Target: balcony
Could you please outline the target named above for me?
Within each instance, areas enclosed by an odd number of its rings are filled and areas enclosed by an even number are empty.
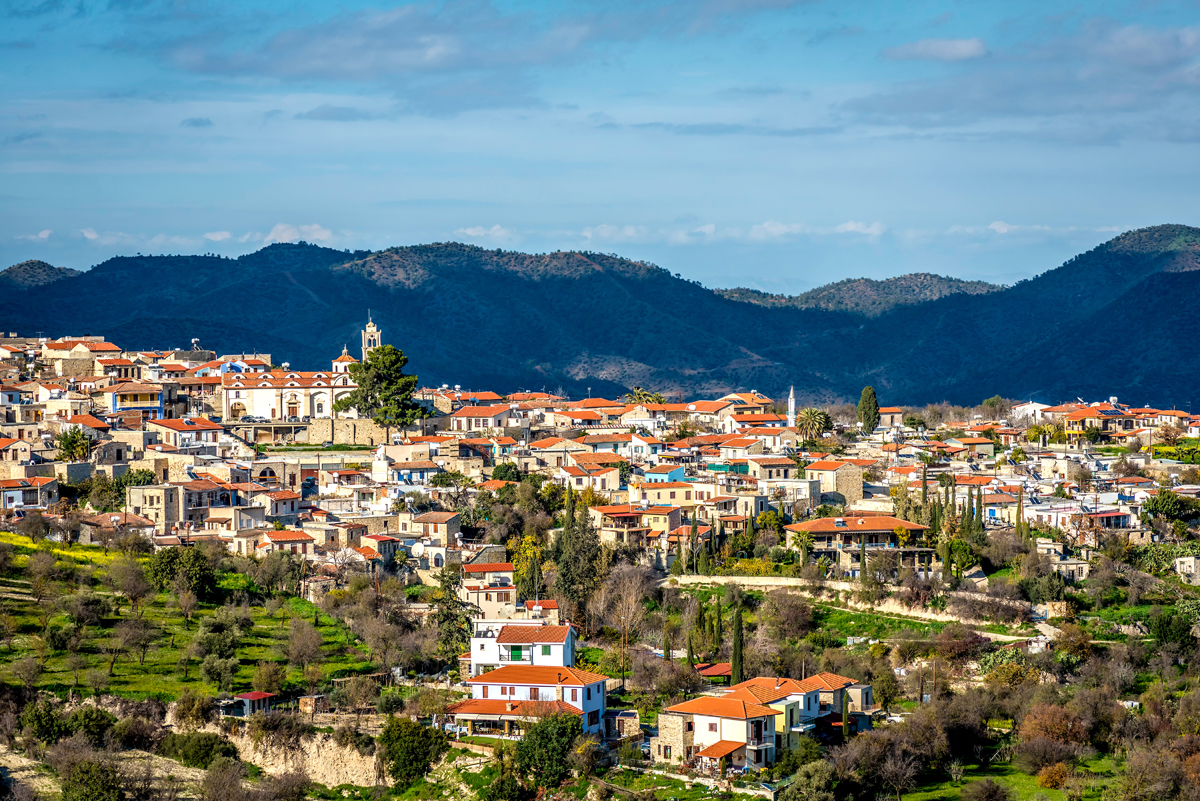
[[[852,713],[867,714],[871,714],[882,710],[882,705],[878,704],[864,705],[851,702],[848,706],[848,711]]]
[[[511,654],[502,652],[499,657],[500,662],[506,663],[527,664],[532,664],[533,658],[532,654],[520,657],[513,657]]]
[[[773,747],[775,743],[774,736],[753,737],[747,738],[746,745],[749,748],[756,748]]]

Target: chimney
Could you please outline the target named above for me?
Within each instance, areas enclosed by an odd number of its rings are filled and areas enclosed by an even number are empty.
[[[510,712],[516,710],[516,703],[511,701],[506,703],[506,711]]]

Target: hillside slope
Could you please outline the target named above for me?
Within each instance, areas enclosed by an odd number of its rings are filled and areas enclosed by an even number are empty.
[[[276,244],[235,260],[207,256],[112,258],[70,281],[15,290],[0,314],[0,329],[103,334],[130,347],[178,347],[198,336],[203,347],[229,353],[258,348],[302,368],[324,367],[347,344],[354,353],[369,308],[385,339],[405,350],[422,381],[507,390],[548,387],[608,396],[636,384],[673,394],[707,395],[748,388],[783,396],[793,383],[802,399],[855,398],[863,384],[873,383],[889,404],[945,400],[970,403],[992,394],[1060,400],[1080,394],[1119,395],[1135,386],[1145,394],[1137,402],[1186,402],[1197,366],[1191,343],[1200,286],[1200,229],[1171,225],[1128,232],[1029,281],[975,295],[964,291],[866,316],[877,296],[855,301],[856,281],[835,290],[856,313],[735,300],[648,264],[592,253],[521,254],[446,243],[353,253],[301,244]],[[1121,347],[1123,332],[1134,332],[1145,347]]]
[[[981,281],[969,281],[926,273],[915,273],[882,280],[868,279],[846,279],[793,296],[766,293],[748,288],[720,289],[714,291],[726,298],[771,307],[785,306],[803,309],[819,309],[860,314],[869,317],[877,317],[899,306],[914,305],[957,294],[981,295],[1002,290],[1004,287]]]
[[[11,289],[23,289],[50,284],[65,279],[80,276],[82,272],[68,268],[57,267],[40,260],[29,260],[10,267],[0,272],[0,288]]]

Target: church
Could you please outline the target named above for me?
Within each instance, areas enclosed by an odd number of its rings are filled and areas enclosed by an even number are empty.
[[[329,371],[292,371],[288,363],[282,363],[281,368],[253,373],[226,373],[222,375],[222,407],[225,420],[232,421],[248,415],[273,420],[324,418],[354,418],[358,415],[353,409],[335,414],[333,406],[357,388],[350,374],[350,366],[360,362],[344,345],[341,355],[333,359]],[[371,351],[382,344],[383,333],[368,315],[368,321],[361,333],[361,357],[364,361]]]

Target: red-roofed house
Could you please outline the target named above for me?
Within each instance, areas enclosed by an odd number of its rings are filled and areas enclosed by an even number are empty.
[[[765,767],[775,761],[775,716],[783,713],[754,699],[727,696],[719,697],[703,696],[663,709],[659,716],[658,735],[650,739],[651,755],[655,761],[691,763],[697,757],[703,770],[712,770],[723,758],[732,767]]]
[[[314,537],[302,531],[285,529],[280,531],[270,530],[263,533],[262,540],[258,546],[258,552],[262,555],[278,551],[287,552],[300,555],[306,558],[312,555]]]
[[[861,557],[864,547],[868,559],[881,552],[894,557],[894,564],[887,567],[888,572],[894,574],[905,568],[911,567],[919,574],[940,571],[940,563],[933,548],[924,546],[923,537],[928,527],[886,515],[850,515],[842,517],[815,518],[785,526],[788,547],[797,547],[797,535],[811,538],[810,558],[816,560],[824,555],[840,573],[857,577],[862,573]],[[904,536],[897,534],[897,529],[905,532]]]
[[[810,463],[805,468],[805,477],[820,480],[821,502],[847,506],[863,498],[863,481],[862,468],[849,461],[841,461],[830,459]]]

